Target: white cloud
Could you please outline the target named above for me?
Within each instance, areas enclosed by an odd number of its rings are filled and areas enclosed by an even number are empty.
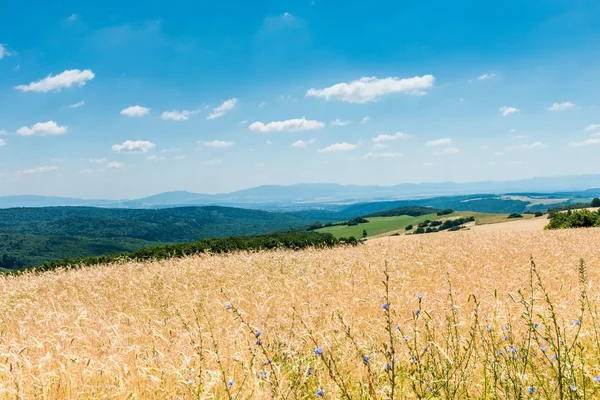
[[[187,158],[187,155],[182,155],[174,157],[174,160],[182,160]]]
[[[231,141],[223,141],[216,140],[208,142],[199,141],[198,143],[203,145],[207,147],[216,148],[228,148],[233,146],[235,142]]]
[[[325,123],[314,120],[308,120],[304,117],[297,119],[293,119],[282,121],[276,121],[265,124],[262,122],[254,122],[249,127],[250,131],[267,132],[282,132],[287,131],[291,132],[300,131],[322,129],[325,125]]]
[[[332,126],[345,126],[349,124],[350,122],[351,121],[336,119],[330,122],[331,127]]]
[[[589,124],[585,129],[585,131],[592,131],[598,129],[600,129],[600,124]]]
[[[73,104],[67,106],[67,108],[77,108],[81,107],[85,105],[85,102],[84,101],[80,101],[80,102]]]
[[[518,109],[513,107],[504,106],[500,108],[499,109],[503,116],[507,116],[511,114],[515,113],[519,111]]]
[[[373,149],[377,150],[387,148],[388,146],[384,144],[380,143],[376,143],[373,147]]]
[[[288,19],[293,19],[295,18],[292,14],[288,12],[284,12],[284,14],[282,16],[283,18]]]
[[[135,141],[127,140],[121,144],[112,146],[112,150],[116,152],[141,153],[145,153],[151,150],[157,146],[155,144],[148,141]]]
[[[96,164],[102,164],[106,162],[108,160],[105,158],[101,158],[97,159],[89,159],[90,162]]]
[[[548,109],[548,110],[553,111],[562,111],[574,108],[575,106],[575,104],[570,102],[566,102],[562,103],[553,103]]]
[[[75,22],[73,21],[77,20],[78,16],[77,14],[73,14],[66,18],[70,22]]]
[[[370,119],[370,117],[369,116],[365,116],[361,121],[361,124],[363,124],[367,123]]]
[[[41,167],[32,169],[24,170],[17,171],[17,174],[21,175],[25,175],[40,174],[52,172],[58,170],[58,167],[54,166],[45,166]]]
[[[115,161],[111,161],[113,162],[109,162],[106,164],[106,168],[111,169],[119,169],[124,167],[125,165],[124,163]]]
[[[483,74],[476,79],[478,80],[488,80],[493,78],[497,75],[495,74]]]
[[[264,143],[267,145],[271,145],[272,143],[272,141],[268,140]]]
[[[38,81],[30,83],[29,85],[21,85],[14,87],[18,90],[25,92],[40,92],[59,91],[64,88],[68,88],[74,85],[81,87],[85,86],[86,82],[93,79],[95,76],[93,72],[89,69],[83,70],[76,69],[72,70],[66,70],[58,75],[54,76],[50,75],[47,77]]]
[[[304,148],[313,143],[315,142],[312,139],[308,141],[298,140],[294,143],[292,145],[293,148]]]
[[[0,59],[4,58],[6,56],[10,56],[11,54],[6,48],[3,44],[0,43]]]
[[[233,98],[225,101],[218,107],[214,108],[213,111],[206,118],[210,120],[218,118],[222,116],[229,111],[235,108],[238,102],[238,98]]]
[[[492,155],[497,156],[501,156],[505,153],[501,152],[496,152]]]
[[[81,175],[85,175],[93,173],[95,171],[92,169],[85,169],[78,172]]]
[[[594,145],[600,144],[600,138],[591,138],[584,141],[579,142],[575,142],[571,143],[571,146],[574,147],[580,147]]]
[[[147,157],[147,160],[152,161],[164,161],[168,159],[167,157],[161,156],[152,155],[152,156]]]
[[[456,154],[460,152],[461,151],[457,148],[453,147],[447,147],[442,150],[435,153],[435,155],[439,155]]]
[[[161,118],[162,120],[166,120],[181,121],[188,120],[190,115],[198,114],[201,111],[197,110],[193,111],[186,110],[180,111],[174,110],[172,111],[166,111],[162,113]]]
[[[440,139],[428,141],[426,142],[426,146],[444,146],[449,145],[452,143],[452,139],[450,138],[440,138]]]
[[[265,167],[267,165],[263,162],[261,162],[256,164],[253,166],[257,168]]]
[[[378,142],[389,141],[399,139],[404,139],[410,137],[410,135],[400,132],[396,132],[396,133],[392,135],[386,134],[382,134],[377,136],[373,138],[372,139],[373,142]]]
[[[591,137],[600,137],[600,132],[597,133],[593,134],[592,133]]]
[[[0,130],[0,135],[6,135],[9,133],[5,130]]]
[[[137,105],[133,106],[131,106],[121,110],[120,114],[131,117],[142,117],[149,114],[149,113],[151,109]]]
[[[356,144],[352,144],[344,142],[342,143],[336,143],[332,145],[322,149],[317,150],[320,152],[331,152],[350,151],[354,150],[358,147]]]
[[[0,147],[4,147],[6,144],[6,142],[2,139],[0,139]]]
[[[540,141],[536,141],[536,142],[530,144],[526,144],[517,146],[510,146],[505,149],[509,150],[514,150],[512,151],[519,150],[539,149],[548,147],[548,145]]]
[[[376,158],[392,158],[401,157],[404,155],[401,153],[383,153],[369,152],[362,156],[361,155],[361,159]]]
[[[167,148],[169,149],[165,149],[161,150],[162,153],[166,153],[181,152],[181,149],[177,148]]]
[[[423,75],[425,76],[402,79],[391,77],[380,79],[373,77],[363,77],[358,80],[347,83],[343,82],[323,89],[316,89],[312,88],[307,91],[306,96],[312,96],[325,98],[327,100],[337,100],[354,103],[363,103],[371,101],[376,101],[379,97],[387,94],[400,92],[405,93],[416,92],[417,95],[423,89],[432,88],[435,79],[432,75]]]
[[[19,135],[24,136],[41,136],[58,135],[66,133],[68,130],[68,126],[60,126],[54,121],[43,122],[37,123],[30,128],[25,126],[20,128],[15,132]]]
[[[266,102],[262,102],[257,106],[260,108],[262,108],[268,104]]]

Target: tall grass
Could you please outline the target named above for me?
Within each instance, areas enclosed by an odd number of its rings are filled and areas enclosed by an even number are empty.
[[[0,278],[0,398],[249,398],[300,399],[326,398],[417,399],[591,399],[600,398],[600,330],[597,307],[600,253],[596,250],[600,232],[576,230],[502,234],[465,232],[373,241],[362,247],[297,252],[285,251],[197,257],[149,263],[125,263],[78,270],[67,270]]]

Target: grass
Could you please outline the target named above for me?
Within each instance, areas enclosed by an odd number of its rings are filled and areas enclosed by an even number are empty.
[[[336,226],[328,227],[317,230],[319,232],[332,234],[336,237],[348,237],[353,236],[358,238],[362,237],[363,230],[367,231],[368,237],[371,237],[398,231],[404,232],[404,228],[411,223],[415,227],[420,223],[426,220],[433,220],[442,218],[434,214],[415,217],[405,215],[392,217],[375,217],[365,218],[370,222],[353,226]]]
[[[0,398],[38,398],[71,399],[105,398],[252,399],[274,398],[479,399],[592,399],[600,397],[599,288],[600,276],[599,229],[492,233],[462,231],[447,235],[408,236],[402,240],[378,239],[359,247],[322,250],[259,252],[214,256],[207,255],[149,263],[128,263],[0,278]]]
[[[507,218],[511,214],[492,214],[488,213],[468,212],[463,211],[458,214],[466,217],[470,216],[474,216],[476,220],[476,225],[482,225],[514,221],[516,220]],[[519,218],[518,220],[530,219],[536,217],[532,214],[522,214],[524,218]],[[538,218],[544,218],[543,216]]]

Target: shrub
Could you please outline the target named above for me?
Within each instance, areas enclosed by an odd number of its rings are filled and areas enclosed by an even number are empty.
[[[508,218],[509,219],[523,218],[523,215],[519,213],[513,213],[509,215]]]
[[[535,217],[540,217],[544,215],[545,214],[541,212],[537,212],[533,215],[535,215]]]
[[[437,212],[437,215],[440,216],[452,214],[454,211],[451,209],[447,209]]]
[[[600,198],[594,198],[591,203],[591,207],[600,207]]]
[[[442,222],[437,220],[436,221],[432,221],[430,224],[431,227],[436,227],[442,225]]]
[[[409,231],[407,230],[411,230],[413,229],[413,225],[411,224],[410,224],[406,226],[405,229],[405,230]]]
[[[421,234],[425,233],[425,231],[423,227],[418,227],[414,232],[414,234]]]

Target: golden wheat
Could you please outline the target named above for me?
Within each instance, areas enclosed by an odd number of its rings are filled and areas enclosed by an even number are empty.
[[[578,259],[583,258],[588,266],[585,287],[591,309],[599,303],[600,229],[534,232],[460,232],[373,240],[359,247],[318,250],[246,253],[218,256],[203,256],[149,263],[132,263],[0,278],[0,398],[50,398],[54,399],[101,398],[315,398],[388,398],[393,384],[396,398],[443,398],[482,397],[484,393],[502,393],[503,398],[527,397],[529,389],[546,398],[555,398],[556,377],[551,374],[551,367],[535,369],[536,360],[513,376],[510,361],[490,360],[490,349],[509,326],[512,341],[522,343],[531,330],[524,317],[524,305],[531,296],[530,256],[535,262],[566,338],[579,335],[578,372],[562,373],[569,379],[578,380],[573,393],[594,393],[594,377],[600,374],[594,329],[587,316],[579,323],[581,287]],[[542,301],[544,292],[536,289],[533,319],[543,319],[548,307]],[[447,361],[446,378],[429,382],[426,377]],[[432,365],[420,365],[428,346],[442,356],[428,360]],[[385,298],[384,271],[387,262],[389,273],[389,298]],[[394,384],[390,383],[390,361],[398,365]],[[491,383],[491,362],[503,366]],[[489,327],[493,339],[486,341],[483,327]],[[509,391],[507,383],[521,386],[518,391]],[[452,332],[456,332],[458,346],[452,346]]]

